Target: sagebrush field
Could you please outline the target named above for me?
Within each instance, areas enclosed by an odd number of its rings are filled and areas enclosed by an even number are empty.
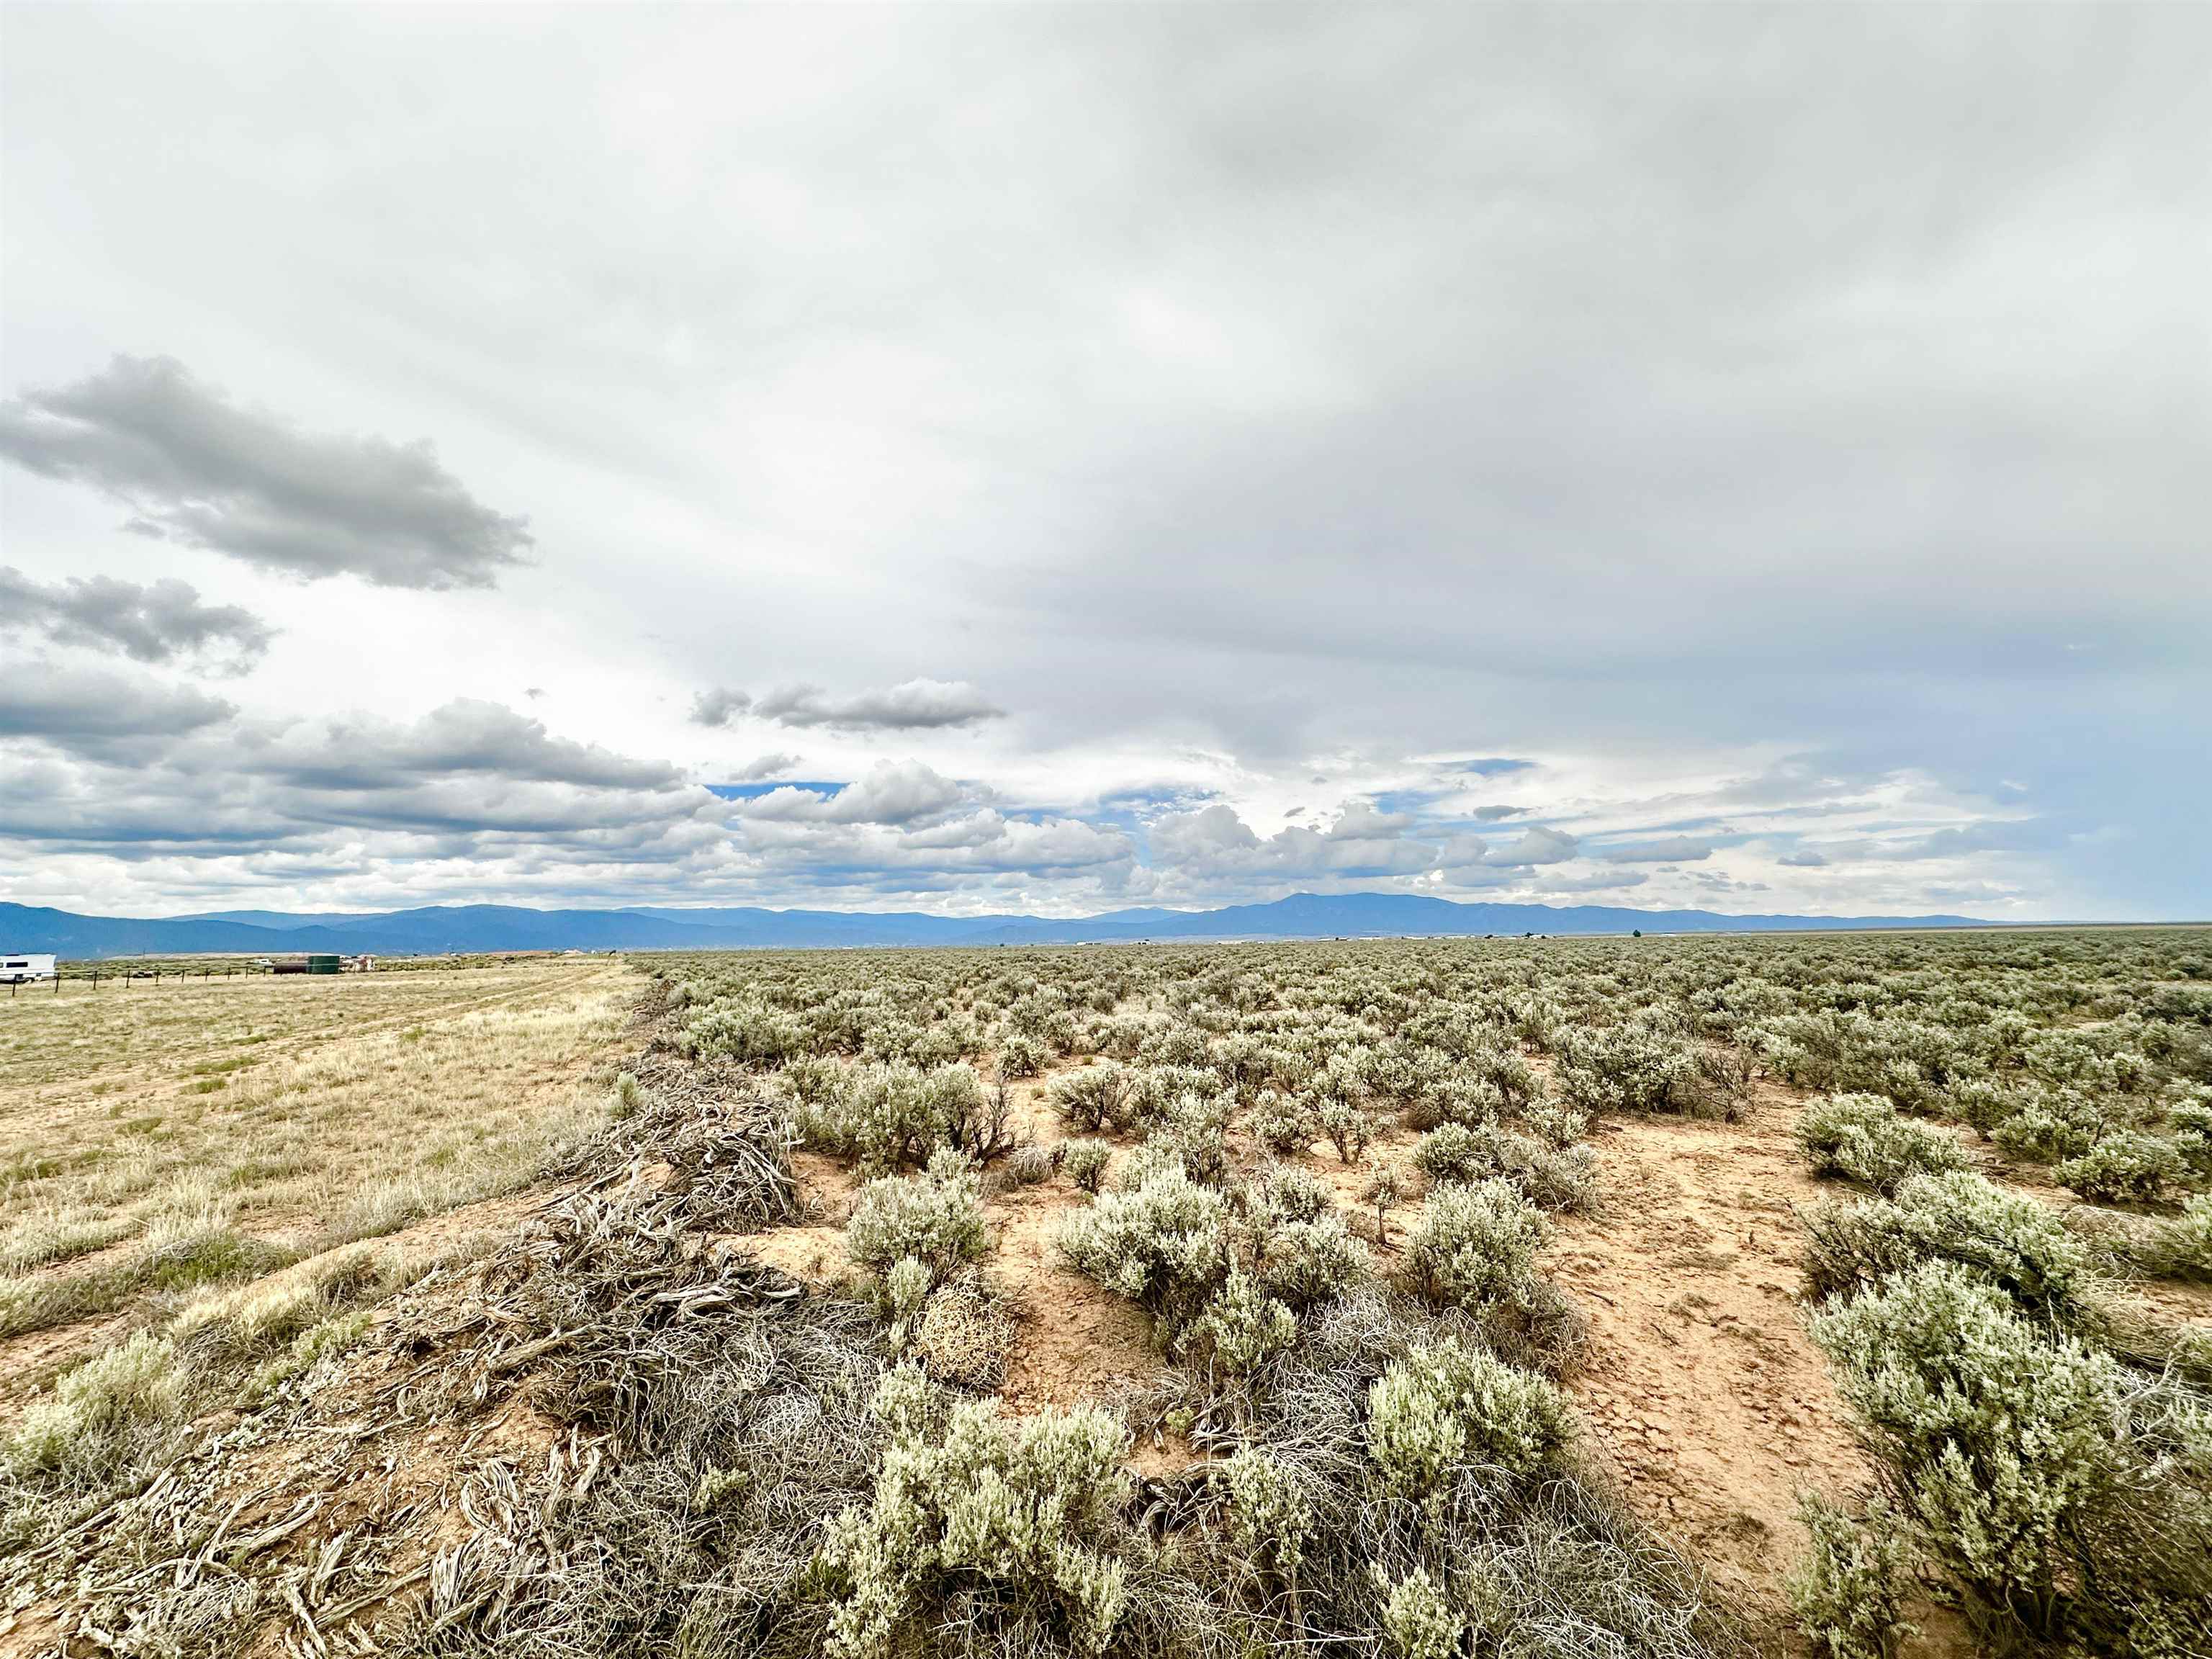
[[[0,1650],[50,1654],[776,1655],[1524,1656],[2212,1652],[2212,932],[2185,929],[648,956],[304,981],[188,981],[0,1003],[8,1183],[0,1192],[0,1534],[9,1601]]]

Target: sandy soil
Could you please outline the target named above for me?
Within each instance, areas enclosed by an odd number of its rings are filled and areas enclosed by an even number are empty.
[[[1595,1132],[1604,1209],[1596,1218],[1560,1219],[1546,1264],[1590,1318],[1590,1343],[1571,1389],[1586,1417],[1597,1460],[1619,1482],[1631,1508],[1705,1565],[1771,1635],[1785,1612],[1780,1579],[1806,1540],[1793,1513],[1797,1492],[1809,1487],[1838,1497],[1869,1483],[1870,1470],[1848,1433],[1846,1413],[1805,1329],[1799,1303],[1801,1230],[1790,1207],[1818,1194],[1790,1136],[1796,1104],[1777,1091],[1765,1094],[1741,1124],[1662,1119],[1609,1120]]]

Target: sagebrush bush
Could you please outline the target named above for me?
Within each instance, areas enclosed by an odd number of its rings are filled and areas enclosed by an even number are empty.
[[[1257,1571],[1286,1584],[1294,1582],[1316,1517],[1294,1468],[1261,1449],[1246,1446],[1212,1467],[1207,1477],[1215,1488],[1226,1497],[1230,1534]]]
[[[864,1172],[875,1175],[925,1163],[939,1146],[957,1146],[985,1157],[1006,1149],[988,1131],[994,1103],[977,1074],[966,1064],[954,1063],[927,1071],[901,1060],[853,1067],[832,1084],[810,1082],[807,1097],[800,1097],[795,1121],[802,1139],[817,1149],[854,1159]]]
[[[1012,1650],[1105,1652],[1125,1605],[1127,1568],[1116,1554],[1116,1516],[1128,1485],[1121,1467],[1128,1436],[1108,1413],[1089,1407],[1002,1421],[994,1401],[962,1401],[945,1413],[933,1387],[917,1370],[892,1370],[878,1385],[872,1409],[890,1433],[872,1500],[831,1516],[820,1556],[832,1589],[830,1651],[855,1659],[886,1659],[914,1650],[933,1620],[952,1603]]]
[[[1692,1085],[1698,1073],[1695,1059],[1679,1038],[1639,1020],[1592,1029],[1570,1029],[1559,1034],[1557,1050],[1560,1063],[1557,1079],[1560,1093],[1569,1106],[1594,1115],[1608,1111],[1662,1112],[1687,1110],[1693,1103]]]
[[[1112,1154],[1112,1148],[1102,1140],[1081,1139],[1061,1143],[1061,1169],[1079,1189],[1092,1195],[1100,1192]]]
[[[860,1193],[846,1229],[847,1249],[854,1264],[881,1279],[904,1258],[921,1262],[936,1281],[942,1281],[960,1267],[981,1260],[988,1242],[978,1178],[969,1160],[948,1148],[933,1156],[927,1170],[911,1177],[888,1176],[871,1182]]]
[[[2148,1275],[2212,1282],[2212,1193],[2192,1195],[2175,1218],[2149,1222],[2147,1236],[2136,1241],[2130,1249],[2135,1267]]]
[[[1300,1097],[1266,1089],[1260,1093],[1247,1121],[1251,1133],[1263,1145],[1277,1153],[1288,1154],[1304,1151],[1320,1137],[1320,1127],[1311,1109]]]
[[[2073,1090],[2045,1090],[1998,1123],[1990,1131],[1990,1139],[2008,1158],[2023,1162],[2055,1163],[2087,1152],[2107,1127],[2106,1114],[2089,1098]]]
[[[1296,1339],[1297,1327],[1290,1307],[1268,1294],[1253,1276],[1233,1268],[1202,1312],[1187,1327],[1177,1341],[1177,1352],[1186,1359],[1206,1364],[1231,1381],[1245,1379]]]
[[[1376,1381],[1369,1395],[1368,1447],[1382,1491],[1392,1497],[1430,1504],[1442,1497],[1448,1479],[1461,1468],[1480,1468],[1522,1482],[1558,1467],[1571,1437],[1571,1413],[1558,1389],[1540,1376],[1510,1366],[1482,1349],[1448,1337],[1410,1350]]]
[[[1437,1181],[1466,1182],[1497,1177],[1510,1181],[1540,1209],[1585,1212],[1595,1206],[1595,1155],[1587,1147],[1555,1148],[1537,1139],[1492,1123],[1473,1127],[1449,1122],[1423,1138],[1413,1154],[1414,1162]]]
[[[1887,1500],[1878,1494],[1869,1501],[1863,1517],[1856,1517],[1814,1493],[1800,1499],[1799,1513],[1810,1535],[1809,1552],[1788,1577],[1787,1588],[1793,1613],[1814,1651],[1828,1659],[1888,1659],[1917,1628],[1904,1617],[1915,1557],[1910,1536]]]
[[[1383,1576],[1379,1583],[1388,1590],[1381,1620],[1388,1650],[1396,1659],[1456,1659],[1468,1624],[1447,1591],[1421,1565],[1416,1565],[1404,1577],[1395,1582]]]
[[[1250,1238],[1255,1273],[1266,1291],[1300,1312],[1346,1294],[1369,1277],[1371,1264],[1365,1249],[1352,1233],[1344,1216],[1332,1207],[1308,1217],[1273,1214],[1255,1227]]]
[[[1231,1262],[1229,1207],[1221,1193],[1193,1181],[1179,1161],[1159,1164],[1142,1173],[1133,1188],[1103,1192],[1091,1207],[1066,1217],[1055,1237],[1056,1249],[1071,1267],[1148,1309],[1171,1335],[1200,1312],[1225,1279]]]
[[[2002,1292],[1958,1262],[1936,1260],[1817,1313],[1812,1328],[1860,1422],[1897,1512],[1911,1522],[1919,1548],[1986,1610],[2045,1638],[2081,1638],[2106,1650],[2133,1650],[2125,1633],[2143,1616],[2172,1619],[2178,1605],[2211,1608],[2212,1445],[2199,1405],[2146,1418],[2159,1394],[2108,1355],[2032,1323]]]
[[[1320,1102],[1314,1115],[1322,1133],[1335,1149],[1341,1162],[1348,1164],[1357,1159],[1372,1140],[1376,1127],[1374,1117],[1362,1103],[1355,1098],[1327,1098]]]
[[[999,1049],[997,1058],[998,1074],[1003,1079],[1019,1079],[1036,1077],[1042,1070],[1048,1057],[1045,1045],[1029,1036],[1017,1033],[1005,1039]]]
[[[1870,1094],[1838,1094],[1812,1103],[1799,1115],[1796,1136],[1816,1175],[1839,1176],[1887,1192],[1908,1175],[1938,1173],[1966,1166],[1966,1154],[1958,1143],[1935,1126],[1902,1116],[1889,1098]]]
[[[1047,1101],[1072,1128],[1088,1133],[1126,1128],[1133,1120],[1130,1102],[1132,1084],[1129,1073],[1121,1066],[1108,1062],[1084,1066],[1055,1077],[1047,1090]]]
[[[2175,1145],[2166,1138],[2127,1130],[2112,1130],[2103,1136],[2085,1152],[2057,1164],[2051,1173],[2055,1179],[2091,1201],[2140,1205],[2157,1202],[2169,1185],[2182,1177],[2184,1165]]]
[[[1432,1300],[1479,1314],[1502,1306],[1526,1307],[1534,1292],[1534,1255],[1544,1234],[1540,1215],[1510,1182],[1494,1179],[1468,1184],[1448,1183],[1432,1191],[1408,1229],[1406,1253],[1407,1271],[1414,1285]]]
[[[2088,1250],[2050,1206],[1965,1170],[1905,1178],[1890,1196],[1815,1206],[1807,1212],[1806,1276],[1814,1295],[1824,1297],[1869,1286],[1934,1261],[1954,1262],[1999,1291],[2024,1312],[2055,1324],[2075,1325],[2089,1315],[2096,1290]]]
[[[62,1374],[51,1393],[31,1398],[5,1443],[4,1468],[14,1477],[93,1481],[112,1474],[144,1431],[176,1420],[186,1401],[186,1379],[171,1340],[143,1330]]]

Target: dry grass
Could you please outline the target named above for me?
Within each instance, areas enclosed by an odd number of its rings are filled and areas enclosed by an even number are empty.
[[[302,979],[262,978],[137,984],[0,1002],[0,1338],[133,1304],[139,1297],[252,1277],[309,1250],[376,1235],[526,1182],[561,1148],[603,1119],[623,1022],[642,981],[623,963],[540,960],[489,969]]]

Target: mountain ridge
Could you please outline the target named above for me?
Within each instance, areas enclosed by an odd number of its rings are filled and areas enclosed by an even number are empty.
[[[1006,915],[947,918],[921,912],[869,913],[734,907],[541,909],[507,905],[435,906],[362,914],[241,910],[168,918],[109,917],[0,902],[0,951],[52,952],[71,960],[152,954],[288,954],[310,951],[407,955],[530,950],[738,949],[1047,945],[1177,940],[1474,936],[1529,933],[1583,934],[1747,933],[1966,928],[1997,925],[1960,915],[1832,916],[1459,902],[1413,894],[1297,894],[1271,902],[1187,912],[1145,908],[1068,919]]]

